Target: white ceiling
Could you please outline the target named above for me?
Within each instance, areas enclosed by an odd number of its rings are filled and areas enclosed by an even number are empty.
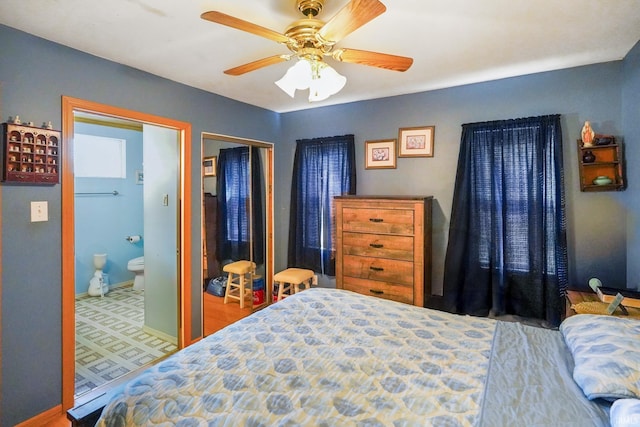
[[[413,66],[404,73],[326,60],[339,72],[347,77],[347,84],[341,92],[322,102],[309,104],[306,93],[299,91],[293,100],[274,84],[293,63],[285,62],[235,77],[223,74],[224,70],[269,56],[289,53],[286,47],[258,36],[200,19],[201,12],[216,10],[282,33],[294,21],[302,17],[291,0],[0,0],[0,23],[106,59],[120,63],[191,86],[278,112],[282,112],[417,92],[538,72],[622,59],[640,38],[640,2],[636,0],[384,0],[387,11],[340,41],[337,46],[414,57]],[[326,22],[350,0],[326,0],[324,9],[317,17]]]

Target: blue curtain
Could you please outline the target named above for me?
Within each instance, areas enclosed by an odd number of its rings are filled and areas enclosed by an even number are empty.
[[[218,226],[217,241],[217,257],[219,261],[230,260],[252,260],[257,264],[263,264],[264,258],[263,209],[262,204],[262,175],[259,149],[248,146],[226,149],[221,149],[218,156],[217,173]],[[250,221],[250,208],[254,220]],[[254,227],[251,235],[250,224]],[[251,236],[253,240],[253,249],[251,245]]]
[[[295,153],[293,171],[291,195],[288,259],[288,267],[306,268],[331,276],[335,275],[335,252],[334,243],[335,231],[333,198],[337,195],[356,194],[355,153],[354,135],[345,136],[298,140]]]
[[[567,252],[563,174],[562,137],[559,114],[539,117],[463,125],[444,274],[444,300],[447,311],[485,316],[492,312],[497,315],[512,314],[545,320],[552,326],[560,322],[567,282]]]

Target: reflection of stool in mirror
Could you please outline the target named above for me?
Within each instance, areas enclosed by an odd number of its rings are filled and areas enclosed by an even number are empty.
[[[310,288],[313,281],[314,273],[312,270],[296,268],[289,268],[278,273],[273,277],[274,283],[278,283],[278,291],[277,300],[279,301],[288,296],[301,291],[300,285],[304,284],[306,289]],[[284,293],[288,291],[288,295]]]
[[[228,264],[223,267],[223,271],[228,273],[228,277],[224,300],[224,304],[227,304],[229,298],[239,300],[240,308],[244,308],[245,299],[248,297],[253,301],[252,288],[252,276],[257,264],[246,260],[242,260]]]

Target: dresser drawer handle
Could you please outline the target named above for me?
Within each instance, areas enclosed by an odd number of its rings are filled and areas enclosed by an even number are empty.
[[[378,248],[383,248],[384,245],[380,244],[376,244],[372,243],[371,242],[370,247],[380,249]]]
[[[370,270],[379,272],[384,271],[384,268],[377,267],[371,266],[370,265]]]
[[[371,222],[380,223],[384,221],[382,218],[370,218],[369,221]]]
[[[383,291],[374,289],[370,289],[370,293],[378,295],[381,295],[385,293]]]

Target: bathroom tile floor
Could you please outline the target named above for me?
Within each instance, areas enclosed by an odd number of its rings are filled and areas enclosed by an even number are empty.
[[[76,352],[75,395],[79,396],[170,353],[178,349],[175,345],[143,331],[144,311],[144,291],[135,291],[130,286],[113,289],[103,297],[84,296],[76,298]]]

